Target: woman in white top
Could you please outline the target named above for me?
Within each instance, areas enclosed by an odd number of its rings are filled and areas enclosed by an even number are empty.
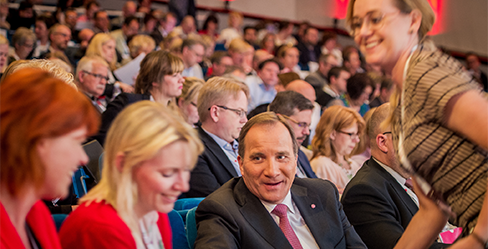
[[[326,179],[335,184],[341,194],[347,184],[360,168],[358,163],[350,159],[350,154],[357,145],[360,137],[364,131],[365,123],[361,116],[355,111],[349,108],[342,106],[332,106],[325,110],[321,117],[316,129],[316,134],[312,141],[313,155],[310,162],[313,170],[319,178]]]

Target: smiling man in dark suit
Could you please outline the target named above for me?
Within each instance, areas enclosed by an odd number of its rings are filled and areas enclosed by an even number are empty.
[[[293,133],[293,129],[285,118],[272,112],[264,112],[250,119],[242,129],[239,138],[240,143],[238,159],[242,176],[231,180],[201,202],[196,212],[196,217],[198,232],[194,248],[258,248],[262,249],[271,248],[289,249],[306,248],[366,248],[354,229],[349,223],[338,200],[338,192],[332,183],[319,179],[306,179],[296,178],[298,144]]]
[[[367,124],[367,131],[370,138],[371,153],[372,157],[365,163],[346,187],[343,193],[341,201],[344,207],[344,211],[362,239],[370,249],[383,249],[394,248],[413,216],[418,210],[417,197],[407,185],[407,180],[410,176],[400,168],[400,164],[396,158],[392,142],[391,129],[382,129],[381,124],[389,115],[390,104],[386,103],[377,108]],[[447,245],[434,242],[430,248],[443,248]]]
[[[184,195],[187,197],[205,197],[217,189],[230,179],[241,175],[237,160],[238,138],[240,130],[247,121],[247,110],[249,91],[246,85],[229,78],[217,77],[212,77],[200,90],[197,107],[201,125],[197,128],[200,137],[205,147],[205,151],[199,156],[197,164],[191,173],[190,186],[190,190]]]

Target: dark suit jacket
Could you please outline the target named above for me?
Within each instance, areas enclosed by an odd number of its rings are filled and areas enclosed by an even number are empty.
[[[219,249],[240,248],[265,249],[270,248],[293,249],[276,223],[257,197],[249,191],[241,178],[234,178],[210,195],[200,203],[196,212],[196,217],[198,232],[195,244],[196,249],[206,248]],[[304,179],[296,178],[291,188],[292,198],[320,248],[367,248],[361,240],[347,219],[338,200],[338,192],[332,183],[321,179]]]
[[[111,124],[115,118],[124,108],[133,103],[143,100],[149,100],[151,96],[144,94],[139,94],[121,93],[112,101],[107,105],[107,109],[105,111],[102,115],[101,126],[98,134],[92,138],[95,139],[104,147],[104,142],[109,128],[110,128]]]
[[[197,164],[191,173],[190,184],[190,190],[185,195],[185,197],[205,197],[215,191],[230,179],[238,176],[236,171],[233,165],[219,145],[199,126],[197,129],[201,140],[203,142],[205,149],[203,153],[198,158]]]
[[[298,162],[304,171],[308,178],[317,178],[311,167],[310,163],[307,157],[304,152],[302,152],[299,148],[298,153]]]
[[[298,43],[297,48],[300,52],[299,61],[300,64],[305,67],[305,66],[308,67],[308,62],[311,61],[310,54],[308,53],[310,53],[305,43]],[[315,60],[313,61],[317,62],[318,61],[321,54],[321,51],[320,46],[316,45],[314,48],[313,52],[315,55]]]
[[[343,193],[341,201],[344,207],[344,211],[352,224],[367,246],[371,249],[382,249],[393,248],[402,235],[413,216],[419,209],[402,186],[397,182],[393,176],[380,166],[377,162],[370,158],[362,167],[353,178],[346,187]],[[429,248],[443,248],[447,246],[443,244],[435,243]]]

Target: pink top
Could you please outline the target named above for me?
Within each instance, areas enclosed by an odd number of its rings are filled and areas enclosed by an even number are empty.
[[[311,166],[318,178],[325,179],[330,181],[335,184],[338,189],[341,195],[344,189],[347,184],[360,168],[360,165],[356,162],[352,160],[349,160],[350,165],[351,169],[347,170],[340,166],[329,158],[324,156],[320,156],[315,158],[310,161]]]

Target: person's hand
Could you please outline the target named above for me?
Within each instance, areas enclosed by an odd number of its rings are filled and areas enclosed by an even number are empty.
[[[134,92],[134,88],[132,86],[122,82],[116,82],[119,83],[120,88],[123,92],[128,93],[132,93]]]

